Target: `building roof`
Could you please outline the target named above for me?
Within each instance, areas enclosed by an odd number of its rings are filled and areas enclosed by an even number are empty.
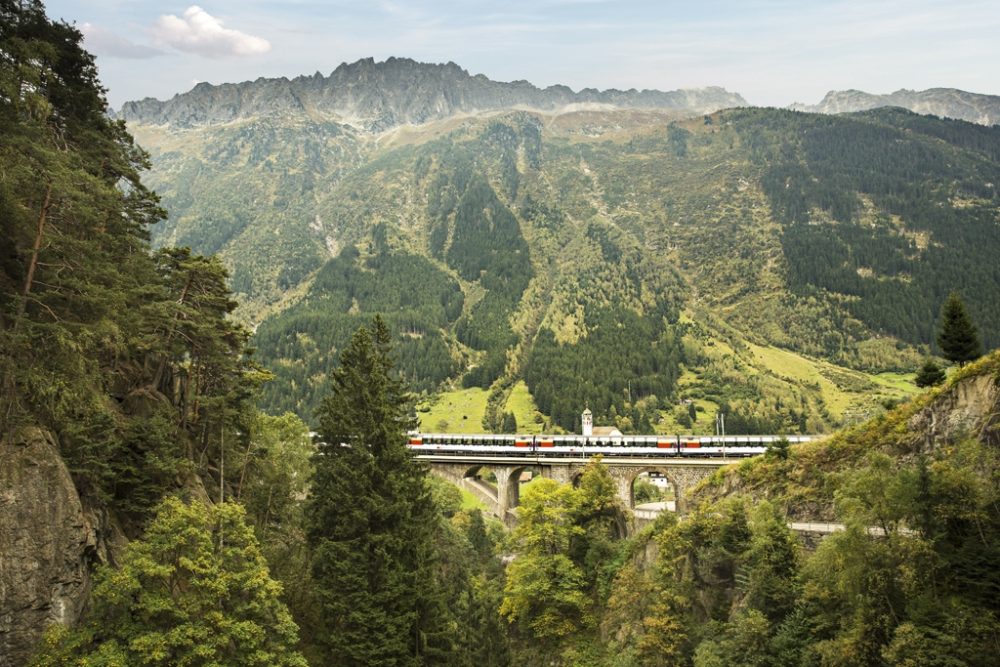
[[[621,431],[614,427],[598,426],[594,426],[591,433],[595,436],[621,436],[623,435]]]

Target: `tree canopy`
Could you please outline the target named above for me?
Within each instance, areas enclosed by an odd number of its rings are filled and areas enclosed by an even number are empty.
[[[76,630],[51,633],[41,654],[34,662],[35,667],[138,665],[153,667],[193,667],[225,664],[250,666],[305,667],[306,661],[297,651],[298,629],[281,599],[282,586],[271,578],[252,529],[246,523],[243,507],[233,503],[210,505],[197,501],[186,503],[170,497],[157,507],[155,516],[143,538],[128,544],[120,569],[105,568],[100,571],[92,599],[93,609],[86,624]]]

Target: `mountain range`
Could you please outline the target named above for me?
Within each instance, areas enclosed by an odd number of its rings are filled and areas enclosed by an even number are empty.
[[[914,389],[905,377],[932,348],[937,310],[951,289],[965,297],[989,347],[1000,343],[1000,270],[994,258],[1000,254],[1000,129],[888,108],[834,116],[775,109],[718,109],[746,102],[719,89],[668,93],[540,89],[523,82],[500,84],[449,66],[395,59],[341,66],[331,75],[220,86],[202,85],[169,101],[128,103],[121,112],[138,142],[151,152],[153,169],[145,180],[161,194],[170,219],[153,230],[154,242],[221,254],[242,304],[238,315],[255,328],[259,359],[277,375],[264,391],[268,410],[294,410],[308,420],[349,332],[381,311],[395,331],[401,371],[425,397],[424,428],[497,428],[508,411],[523,428],[571,428],[586,403],[599,421],[633,429],[710,431],[714,411],[724,411],[731,430],[817,431],[871,414]],[[442,400],[465,401],[460,408],[436,410]]]
[[[391,57],[382,63],[369,58],[339,65],[328,77],[319,72],[290,79],[283,77],[217,85],[201,82],[191,90],[164,101],[149,98],[125,103],[116,115],[130,123],[187,127],[225,123],[267,114],[334,119],[374,133],[404,124],[421,124],[462,114],[470,114],[516,108],[546,111],[581,109],[667,109],[707,112],[748,105],[741,95],[717,86],[670,91],[585,88],[577,92],[562,84],[540,89],[527,81],[496,82],[481,74],[473,75],[453,62],[442,64],[421,63],[411,59]],[[889,94],[874,94],[856,90],[831,91],[817,104],[792,103],[790,109],[825,114],[848,113],[893,106],[919,113],[989,125],[1000,124],[1000,96],[973,93],[952,88],[936,88],[920,91],[901,89]]]
[[[493,81],[482,75],[473,76],[454,63],[426,64],[403,58],[391,58],[379,63],[368,57],[350,64],[344,63],[326,77],[319,73],[294,78],[264,79],[236,84],[211,85],[201,82],[188,92],[163,102],[150,98],[124,104],[118,115],[129,123],[164,124],[181,127],[229,122],[269,114],[334,119],[372,131],[380,131],[403,124],[420,124],[457,115],[516,108],[550,111],[575,106],[694,110],[704,112],[747,104],[741,96],[718,87],[665,92],[656,90],[598,90],[590,88],[575,92],[565,86],[557,85],[541,89],[524,80],[506,83]]]
[[[791,108],[803,111],[830,114],[864,111],[884,107],[900,107],[917,113],[961,120],[984,125],[1000,125],[1000,96],[972,93],[952,88],[935,88],[922,91],[917,91],[902,89],[889,94],[878,95],[856,90],[831,91],[816,105],[793,104]]]

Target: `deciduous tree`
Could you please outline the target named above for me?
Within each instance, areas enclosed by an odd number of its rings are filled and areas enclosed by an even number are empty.
[[[233,504],[207,505],[197,501],[187,504],[173,497],[162,503],[143,538],[129,543],[119,569],[106,568],[99,573],[92,601],[93,607],[89,622],[74,632],[52,632],[35,663],[35,667],[137,665],[156,667],[235,665],[270,667],[307,667],[304,659],[296,650],[298,629],[281,599],[281,585],[272,579],[251,528],[246,524],[243,507]]]

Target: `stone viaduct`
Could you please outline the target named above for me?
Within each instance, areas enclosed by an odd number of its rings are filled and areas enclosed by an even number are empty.
[[[425,462],[433,473],[473,493],[483,501],[493,514],[510,527],[516,522],[515,508],[519,505],[520,479],[522,472],[532,470],[543,476],[562,483],[576,483],[587,463],[586,459],[512,456],[506,457],[428,454],[417,456],[418,460]],[[633,483],[641,473],[656,472],[662,474],[672,486],[678,514],[686,511],[686,496],[691,488],[723,465],[733,463],[733,459],[634,458],[604,456],[602,463],[617,483],[618,495],[624,507],[632,510],[635,506]],[[478,476],[482,468],[488,468],[496,476],[496,487],[484,481]]]

